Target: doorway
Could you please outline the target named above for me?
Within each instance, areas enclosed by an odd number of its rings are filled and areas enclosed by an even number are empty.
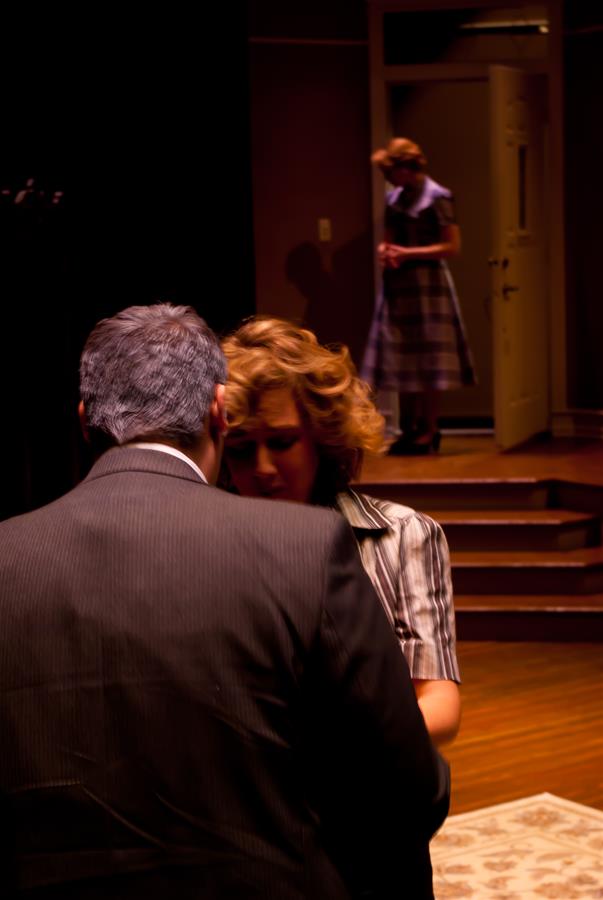
[[[493,421],[493,388],[491,302],[490,274],[487,261],[490,253],[489,223],[491,219],[488,104],[489,100],[487,79],[451,80],[411,82],[393,85],[390,90],[392,134],[408,136],[419,142],[427,159],[430,176],[453,191],[456,212],[462,235],[462,253],[449,261],[461,305],[463,316],[479,379],[478,384],[470,389],[443,392],[440,401],[440,415],[443,420],[472,423]]]
[[[506,152],[506,111],[501,104],[496,70],[522,73],[543,99],[548,95],[547,45],[548,23],[544,4],[523,9],[462,9],[433,0],[428,11],[409,1],[394,12],[390,3],[380,18],[374,8],[371,19],[372,123],[373,146],[381,146],[394,134],[416,139],[425,152],[431,177],[453,190],[463,246],[461,255],[448,262],[456,284],[479,379],[477,387],[444,393],[441,399],[442,423],[495,424],[498,447],[508,447],[548,427],[549,405],[546,383],[540,394],[546,405],[545,414],[517,421],[516,411],[529,406],[528,378],[516,374],[536,371],[528,331],[546,345],[540,354],[538,384],[549,380],[547,363],[549,286],[544,270],[548,242],[546,225],[538,235],[522,233],[520,224],[511,235],[501,214],[502,206],[516,206],[520,195],[511,138]],[[510,247],[538,244],[542,257],[538,278],[526,278],[525,273],[506,270],[503,279],[500,266],[516,267],[513,253],[500,253],[503,226]],[[375,244],[379,240],[383,205],[383,183],[373,179]],[[543,142],[539,142],[539,198],[544,203],[542,172],[549,156]],[[545,130],[545,113],[533,110],[531,102],[525,104],[526,116],[536,117]],[[514,199],[501,204],[501,193],[509,185]],[[513,98],[513,118],[522,105],[522,99]],[[539,307],[538,330],[533,330],[534,308]],[[532,141],[529,156],[519,154],[519,160],[534,159]],[[537,193],[532,183],[527,194],[533,200]],[[502,171],[502,163],[514,167],[512,172]],[[546,213],[538,221],[547,223]],[[374,76],[379,72],[382,87]]]

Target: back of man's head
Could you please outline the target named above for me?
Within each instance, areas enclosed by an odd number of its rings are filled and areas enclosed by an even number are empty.
[[[87,425],[93,443],[118,445],[141,439],[162,440],[185,447],[190,446],[199,438],[214,396],[215,386],[226,381],[226,363],[217,338],[192,308],[163,303],[150,306],[133,306],[99,322],[88,337],[80,361],[80,395],[84,405]]]

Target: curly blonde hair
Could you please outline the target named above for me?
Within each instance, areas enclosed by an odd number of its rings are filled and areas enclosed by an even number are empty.
[[[312,332],[285,320],[266,316],[257,316],[247,321],[223,341],[223,350],[228,362],[229,373],[226,389],[226,402],[230,428],[245,428],[245,422],[255,414],[260,396],[268,389],[286,387],[292,390],[302,417],[308,424],[322,462],[327,471],[321,474],[331,480],[335,490],[343,490],[358,473],[365,451],[379,453],[384,451],[384,420],[370,398],[370,387],[359,379],[348,349],[345,345],[323,347]]]

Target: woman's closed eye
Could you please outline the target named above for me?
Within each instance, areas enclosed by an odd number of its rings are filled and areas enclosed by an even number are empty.
[[[256,444],[252,441],[238,441],[230,443],[228,441],[225,446],[225,452],[228,457],[236,459],[246,459],[251,458],[255,454]]]
[[[225,451],[228,457],[241,460],[250,459],[255,455],[258,446],[258,442],[251,440],[235,440],[226,442]],[[299,442],[301,436],[297,433],[288,433],[284,434],[275,434],[265,439],[265,446],[272,452],[278,453],[286,451]]]
[[[299,435],[295,434],[290,434],[288,435],[278,435],[267,439],[266,446],[271,450],[277,452],[285,451],[295,445],[299,440]]]

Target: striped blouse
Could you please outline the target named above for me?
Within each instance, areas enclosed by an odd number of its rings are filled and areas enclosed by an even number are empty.
[[[349,490],[337,495],[336,508],[347,519],[355,534],[364,567],[372,581],[399,640],[413,678],[420,679],[461,681],[456,655],[455,621],[448,546],[441,526],[428,516],[402,505],[374,498]]]

